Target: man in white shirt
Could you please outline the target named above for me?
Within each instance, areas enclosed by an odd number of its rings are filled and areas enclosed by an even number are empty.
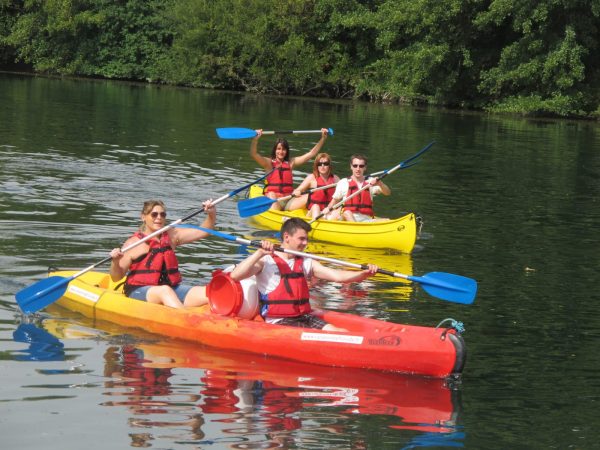
[[[324,321],[311,313],[307,280],[312,276],[329,281],[341,283],[360,282],[375,274],[379,268],[375,265],[369,264],[367,269],[359,271],[333,269],[322,265],[317,261],[274,250],[274,244],[269,241],[262,241],[259,249],[236,266],[230,274],[231,278],[238,281],[255,275],[261,303],[260,313],[266,322],[299,327],[314,328],[329,331],[346,331]],[[312,227],[303,220],[298,218],[291,218],[283,223],[281,230],[282,248],[295,251],[302,252],[308,244],[308,233]]]
[[[362,222],[367,222],[379,220],[374,217],[373,206],[372,200],[375,195],[382,194],[387,196],[391,194],[391,189],[379,179],[375,178],[365,179],[364,175],[367,165],[367,157],[361,154],[354,154],[350,159],[350,164],[352,172],[351,177],[342,179],[338,184],[329,205],[323,211],[327,219],[334,220],[340,220]],[[349,199],[344,203],[342,212],[338,209],[331,211],[332,206],[363,188],[365,183],[370,184],[370,187]]]

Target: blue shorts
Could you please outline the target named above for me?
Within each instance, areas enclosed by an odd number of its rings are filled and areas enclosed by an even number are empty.
[[[147,294],[148,290],[155,286],[150,285],[146,286],[143,286],[133,289],[128,295],[129,298],[145,301],[147,300]],[[192,288],[192,286],[183,284],[179,284],[178,286],[172,287],[176,294],[179,299],[183,302],[185,298],[188,293]]]

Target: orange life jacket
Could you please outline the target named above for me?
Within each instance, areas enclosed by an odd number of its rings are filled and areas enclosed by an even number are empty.
[[[277,255],[273,255],[273,259],[277,265],[280,276],[280,283],[270,294],[260,294],[261,312],[261,316],[272,318],[295,317],[312,312],[309,300],[309,289],[303,268],[303,258],[299,257],[295,258],[293,269],[290,268],[286,261]]]
[[[268,175],[266,179],[266,186],[264,190],[265,193],[272,192],[284,195],[290,195],[293,191],[293,177],[290,165],[290,163],[286,161],[280,162],[276,160],[272,160],[272,165],[275,170]]]

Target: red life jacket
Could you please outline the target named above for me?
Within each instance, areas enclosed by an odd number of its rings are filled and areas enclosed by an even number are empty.
[[[284,195],[290,195],[293,191],[293,177],[290,165],[287,161],[280,162],[276,160],[272,160],[272,165],[275,170],[268,175],[266,179],[267,184],[264,190],[265,193],[272,192]]]
[[[160,241],[153,239],[146,241],[150,248],[149,252],[133,261],[128,272],[125,287],[125,292],[139,286],[154,285],[167,285],[175,286],[182,282],[182,278],[178,268],[178,262],[169,237],[167,232],[161,234]],[[141,239],[145,237],[143,233],[138,232],[133,235]]]
[[[358,212],[372,217],[374,216],[372,199],[370,192],[370,188],[366,188],[366,189],[356,196],[348,200],[344,204],[344,209],[354,212]],[[355,180],[351,179],[349,183],[349,187],[347,197],[359,190],[358,186]],[[365,179],[365,183],[367,182]]]
[[[319,205],[322,210],[328,205],[332,198],[335,191],[335,185],[333,187],[326,189],[315,191],[309,194],[307,205],[307,208],[310,209],[314,204]],[[325,186],[334,183],[335,181],[333,174],[331,174],[326,181],[320,176],[317,177],[317,187]]]
[[[294,317],[310,313],[311,309],[309,298],[309,287],[303,269],[303,258],[299,257],[295,258],[293,269],[290,268],[286,261],[277,255],[273,255],[273,259],[278,267],[280,278],[279,284],[270,294],[260,294],[261,310],[261,316],[273,318]]]

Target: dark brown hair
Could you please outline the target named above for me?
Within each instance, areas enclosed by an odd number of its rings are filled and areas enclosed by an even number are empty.
[[[293,217],[285,221],[281,228],[280,233],[283,240],[283,233],[287,233],[292,236],[299,228],[307,232],[307,233],[311,231],[311,225],[303,220],[297,217]]]
[[[284,158],[285,161],[289,161],[289,159],[290,149],[289,144],[286,139],[282,138],[278,138],[275,143],[272,149],[271,156],[272,160],[276,159],[276,152],[277,147],[280,142],[285,150],[286,148],[286,155]]]

